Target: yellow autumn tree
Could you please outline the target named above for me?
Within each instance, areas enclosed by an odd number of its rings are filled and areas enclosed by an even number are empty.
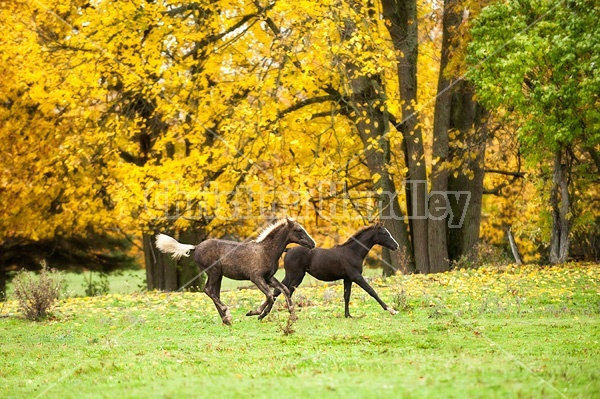
[[[44,2],[5,1],[1,22],[7,33],[2,39],[2,99],[0,132],[5,156],[1,179],[3,197],[2,246],[20,239],[36,241],[61,235],[89,236],[91,231],[142,238],[150,288],[176,289],[192,278],[154,250],[152,239],[157,231],[173,233],[185,241],[196,242],[211,236],[250,237],[275,218],[285,215],[297,216],[324,246],[334,245],[391,209],[403,216],[427,210],[420,190],[413,201],[406,178],[430,182],[446,167],[447,190],[465,185],[475,177],[482,182],[484,143],[474,141],[483,127],[477,117],[462,127],[456,117],[449,120],[447,158],[443,160],[435,139],[436,103],[442,90],[438,78],[455,79],[463,73],[470,18],[461,6],[478,11],[478,4],[455,2],[442,9],[436,3],[415,2],[418,32],[396,2],[304,1],[258,1],[138,2],[53,0]],[[469,250],[473,240],[450,252],[439,265],[428,262],[432,247],[439,243],[427,235],[428,221],[392,222],[389,228],[415,258],[403,271],[446,271],[452,258]],[[454,110],[476,106],[470,86],[460,83],[449,100]],[[487,146],[488,170],[513,171],[514,161],[504,166],[492,141]],[[484,217],[485,232],[495,244],[504,224],[487,223]],[[487,212],[516,215],[516,208],[497,209],[498,201],[487,200]],[[494,189],[508,175],[488,173],[485,187]],[[418,74],[401,77],[400,66],[412,62]],[[419,82],[414,93],[407,93],[407,78]],[[443,42],[444,31],[455,40]],[[453,15],[450,25],[443,23],[446,16]],[[385,197],[386,191],[393,191],[393,201]],[[399,266],[388,254],[387,262]],[[441,69],[442,55],[449,56]],[[418,43],[418,59],[413,58]]]
[[[248,237],[269,219],[285,214],[301,216],[316,230],[331,236],[326,245],[344,238],[379,215],[376,205],[378,188],[389,173],[399,186],[413,164],[424,169],[425,160],[403,155],[406,131],[389,127],[360,110],[365,105],[354,100],[358,79],[378,81],[381,98],[368,106],[399,121],[406,109],[419,109],[425,122],[417,128],[431,129],[433,75],[422,57],[422,78],[430,87],[422,90],[423,105],[401,101],[396,66],[400,55],[390,39],[385,21],[378,18],[371,3],[322,2],[317,6],[309,2],[254,2],[238,1],[179,3],[66,2],[56,1],[40,4],[13,2],[15,21],[30,21],[26,35],[14,34],[20,41],[29,36],[35,62],[27,62],[28,73],[45,76],[31,81],[31,90],[41,95],[36,101],[55,112],[63,107],[66,113],[48,119],[56,129],[57,120],[70,120],[77,135],[64,124],[58,128],[66,143],[46,143],[45,148],[63,158],[67,170],[83,176],[91,182],[73,180],[72,190],[58,180],[50,184],[51,189],[73,194],[73,198],[95,199],[97,203],[67,214],[82,227],[103,225],[126,233],[144,232],[148,240],[157,230],[192,231],[196,240],[215,233]],[[383,168],[369,161],[379,154],[395,159]],[[435,40],[423,47],[425,55],[435,60]],[[12,50],[16,55],[27,48],[19,44]],[[407,206],[402,193],[398,200],[403,207]],[[27,231],[19,230],[19,234],[36,238]],[[52,220],[65,227],[59,216]],[[366,126],[359,136],[356,126]],[[420,138],[410,145],[424,145]],[[98,190],[99,195],[81,190]]]

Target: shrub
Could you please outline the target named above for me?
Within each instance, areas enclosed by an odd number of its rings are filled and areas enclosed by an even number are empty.
[[[300,308],[312,306],[314,305],[310,298],[301,292],[297,291],[296,290],[295,293],[293,300],[294,304],[294,306]]]
[[[99,273],[99,280],[93,281],[93,273],[91,270],[89,274],[89,279],[84,277],[84,281],[82,285],[85,290],[85,296],[99,296],[104,295],[109,293],[110,289],[110,283],[108,279],[108,275],[105,273]]]
[[[393,299],[394,306],[396,310],[401,311],[409,311],[413,308],[411,304],[409,303],[409,299],[404,290],[403,288],[400,292],[396,292]]]
[[[479,241],[468,254],[464,255],[452,262],[451,267],[452,270],[470,269],[475,269],[485,264],[492,264],[498,266],[498,267],[505,266],[511,263],[511,260],[507,253],[500,248],[491,244],[481,241]]]
[[[37,277],[33,272],[22,271],[17,274],[13,280],[14,294],[18,302],[19,309],[28,320],[39,320],[46,317],[60,296],[61,289],[64,283],[64,279],[63,275],[53,269],[49,271],[44,264],[43,268]]]

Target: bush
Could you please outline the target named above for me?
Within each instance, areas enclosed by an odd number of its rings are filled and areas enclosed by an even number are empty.
[[[409,311],[413,308],[411,304],[409,303],[409,299],[407,295],[404,290],[403,288],[400,292],[396,292],[396,293],[393,298],[393,301],[395,309],[399,311]]]
[[[485,264],[492,264],[501,267],[512,263],[508,254],[500,248],[491,244],[481,241],[480,240],[473,248],[469,254],[462,256],[451,263],[451,270],[476,269]]]
[[[28,320],[39,320],[46,317],[60,296],[61,289],[64,283],[64,277],[60,273],[53,269],[49,271],[43,264],[43,268],[37,277],[33,272],[22,271],[17,274],[13,280],[14,293],[19,305],[19,309]]]
[[[85,290],[85,296],[98,296],[108,294],[110,290],[110,283],[108,279],[108,275],[105,273],[99,273],[99,280],[95,281],[92,280],[93,273],[91,270],[88,279],[84,277],[84,281],[82,285]]]

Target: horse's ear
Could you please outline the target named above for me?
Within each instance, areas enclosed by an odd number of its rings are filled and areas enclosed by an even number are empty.
[[[288,225],[292,225],[296,223],[295,222],[294,219],[291,218],[286,216],[286,218]]]

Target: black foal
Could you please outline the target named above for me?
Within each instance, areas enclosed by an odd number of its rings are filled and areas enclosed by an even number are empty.
[[[352,283],[356,283],[377,301],[383,308],[393,315],[398,312],[392,308],[386,305],[379,297],[375,291],[362,276],[363,262],[367,254],[374,245],[378,244],[395,251],[399,246],[386,228],[382,224],[378,223],[359,231],[344,243],[331,249],[295,247],[288,250],[284,258],[285,278],[281,281],[288,289],[291,296],[296,288],[301,284],[306,273],[320,280],[327,281],[344,280],[345,317],[351,317],[349,310],[349,305]],[[267,304],[263,303],[258,309],[248,312],[248,316],[260,314]],[[275,289],[274,297],[278,296],[282,291]]]

